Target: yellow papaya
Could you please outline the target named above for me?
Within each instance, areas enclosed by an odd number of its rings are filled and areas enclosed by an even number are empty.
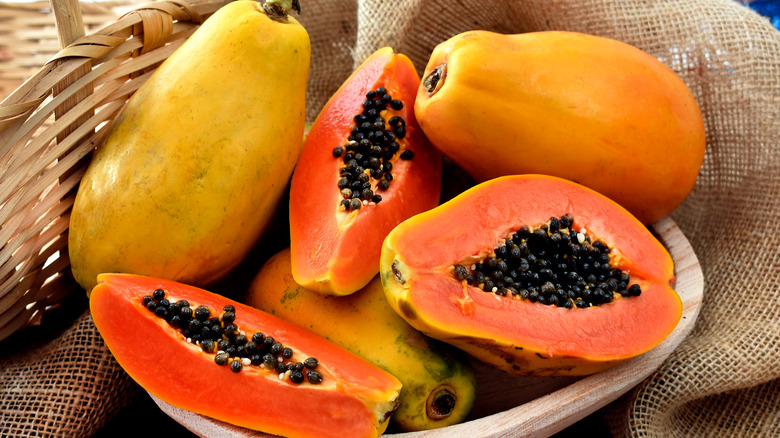
[[[552,31],[507,35],[481,31],[470,31],[455,36],[437,46],[430,56],[415,102],[415,114],[425,134],[436,147],[480,182],[504,175],[531,173],[552,175],[578,182],[613,199],[647,225],[669,213],[683,201],[694,186],[705,153],[705,132],[701,112],[693,95],[679,76],[657,59],[635,47],[612,39],[571,32]]]
[[[267,226],[284,195],[301,147],[304,128],[305,98],[310,59],[310,42],[307,32],[295,18],[252,1],[239,0],[222,7],[177,49],[128,100],[104,144],[98,147],[80,184],[70,220],[69,253],[74,278],[89,292],[95,285],[97,274],[104,272],[127,272],[169,279],[204,287],[222,278],[244,258]],[[285,2],[267,1],[265,6]]]
[[[475,375],[466,355],[456,349],[421,334],[394,312],[387,300],[378,275],[365,288],[346,296],[329,296],[310,291],[297,284],[292,275],[290,248],[287,248],[274,255],[265,263],[252,282],[244,303],[285,320],[296,323],[355,353],[397,377],[403,383],[399,399],[400,405],[391,418],[392,423],[400,430],[411,431],[439,428],[463,421],[473,406],[476,389]]]

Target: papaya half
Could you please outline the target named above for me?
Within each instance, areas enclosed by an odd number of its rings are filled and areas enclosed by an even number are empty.
[[[382,240],[393,227],[410,216],[438,205],[441,186],[441,155],[427,140],[417,124],[414,114],[413,105],[420,79],[410,59],[386,46],[372,54],[356,69],[327,102],[313,124],[303,146],[298,164],[292,176],[289,205],[292,272],[296,282],[310,290],[329,295],[348,295],[365,286],[378,272]]]
[[[705,131],[701,112],[694,97],[680,77],[656,58],[631,45],[611,39],[573,32],[553,31],[507,35],[483,31],[470,31],[455,36],[437,46],[430,56],[415,103],[415,114],[423,130],[432,143],[479,182],[505,175],[529,173],[548,174],[578,182],[613,199],[646,224],[651,224],[675,209],[693,189],[705,152]]]
[[[249,305],[281,318],[301,325],[379,366],[399,379],[403,385],[399,396],[400,405],[391,418],[391,422],[400,430],[409,431],[426,430],[448,426],[463,421],[472,408],[476,392],[476,377],[466,355],[451,346],[424,336],[405,321],[389,306],[378,275],[362,289],[347,296],[327,296],[310,291],[297,284],[291,276],[290,252],[288,247],[272,256],[262,267],[252,282],[244,302]]]
[[[585,375],[604,370],[652,349],[670,334],[682,316],[682,302],[672,286],[674,281],[673,261],[664,247],[639,220],[613,201],[592,190],[568,180],[542,175],[504,176],[478,184],[440,206],[404,221],[387,236],[382,249],[381,276],[386,296],[395,311],[421,332],[456,346],[491,365],[515,375]]]
[[[401,383],[387,372],[310,331],[261,311],[198,288],[172,281],[129,274],[101,274],[90,296],[90,311],[97,329],[120,366],[145,390],[171,405],[245,428],[291,437],[376,437],[386,429],[388,418],[396,408]]]
[[[128,272],[172,279],[200,286],[212,285],[238,265],[266,229],[285,194],[301,146],[304,127],[305,98],[310,58],[310,44],[307,32],[291,15],[266,11],[259,2],[239,0],[220,8],[159,66],[127,102],[104,143],[98,147],[79,186],[70,221],[68,249],[74,278],[89,292],[96,283],[99,272]],[[269,0],[266,6],[285,2]]]

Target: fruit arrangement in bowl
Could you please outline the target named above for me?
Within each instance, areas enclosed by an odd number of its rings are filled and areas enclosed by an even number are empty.
[[[74,203],[69,232],[69,255],[74,276],[89,295],[93,322],[119,364],[170,415],[201,435],[217,429],[252,435],[374,437],[380,435],[452,432],[488,435],[504,426],[495,416],[507,412],[527,420],[552,408],[533,404],[547,394],[560,412],[554,424],[536,423],[548,431],[612,399],[657,367],[693,325],[702,288],[694,254],[667,215],[684,200],[696,180],[705,148],[703,121],[694,97],[675,73],[641,50],[615,40],[570,32],[537,32],[510,36],[475,30],[457,35],[435,47],[421,76],[408,57],[388,47],[378,49],[350,74],[304,134],[310,36],[290,12],[300,6],[290,0],[237,0],[217,11],[136,90],[92,158]],[[285,249],[267,254],[248,289],[235,300],[209,291],[248,258],[280,209],[285,210]],[[572,394],[601,391],[599,402]]]

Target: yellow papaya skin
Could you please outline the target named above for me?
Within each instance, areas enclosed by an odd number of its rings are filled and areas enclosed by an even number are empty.
[[[229,4],[217,11],[151,75],[129,100],[104,144],[98,147],[79,188],[71,217],[69,239],[69,254],[74,278],[90,292],[100,272],[125,272],[165,278],[203,287],[220,280],[242,260],[265,230],[282,199],[300,150],[304,128],[305,96],[310,60],[310,42],[307,32],[291,15],[285,20],[270,19],[258,2],[240,0]]]
[[[577,182],[612,198],[646,224],[652,223],[669,213],[683,201],[694,186],[705,153],[705,130],[699,106],[688,88],[676,74],[657,59],[635,47],[615,40],[578,33],[553,31],[507,35],[481,31],[470,31],[455,36],[436,47],[430,56],[415,103],[415,114],[425,134],[436,147],[480,182],[504,175],[532,173],[553,175]]]
[[[463,421],[472,408],[476,391],[475,373],[465,354],[443,343],[424,336],[405,321],[389,306],[379,276],[362,289],[348,296],[328,296],[307,290],[296,283],[292,277],[290,249],[287,248],[274,255],[266,262],[253,280],[244,302],[249,305],[304,327],[351,351],[396,376],[403,384],[399,399],[401,404],[390,420],[399,430],[416,431],[444,427]]]

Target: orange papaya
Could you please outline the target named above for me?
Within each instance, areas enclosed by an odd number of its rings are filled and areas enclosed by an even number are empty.
[[[437,46],[430,56],[415,103],[415,114],[424,132],[433,144],[480,182],[503,175],[530,173],[548,174],[572,180],[589,187],[613,199],[646,224],[651,224],[676,208],[694,187],[705,152],[705,129],[700,109],[694,96],[679,76],[656,58],[631,45],[611,39],[572,32],[553,31],[506,35],[483,31],[470,31],[455,36]]]
[[[521,375],[585,375],[603,370],[650,350],[670,334],[682,316],[682,302],[673,288],[674,268],[670,254],[641,222],[619,205],[595,191],[570,181],[546,175],[516,175],[496,178],[477,185],[436,208],[417,215],[398,225],[384,240],[380,273],[386,295],[395,311],[421,332],[459,347],[479,359],[509,373]]]
[[[378,272],[382,240],[392,228],[406,218],[437,205],[441,189],[441,155],[427,140],[416,122],[413,105],[420,79],[410,59],[386,47],[375,52],[357,68],[328,101],[311,127],[292,178],[289,204],[292,271],[296,282],[310,290],[329,295],[345,295],[353,293],[367,284]]]
[[[261,311],[199,288],[172,281],[130,274],[99,274],[97,285],[90,295],[90,311],[97,329],[120,366],[145,390],[171,405],[242,427],[290,437],[376,437],[386,429],[389,417],[396,408],[401,385],[395,377],[352,353],[305,329]]]

